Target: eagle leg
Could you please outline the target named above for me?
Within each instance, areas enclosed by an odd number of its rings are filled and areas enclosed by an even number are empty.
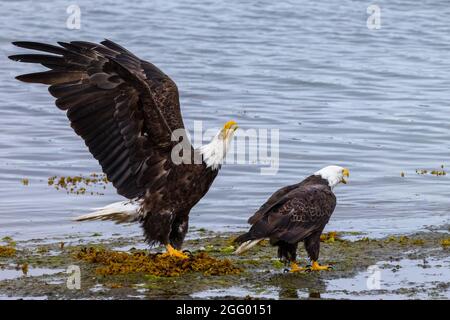
[[[332,270],[333,268],[332,266],[328,265],[321,265],[316,261],[312,261],[312,265],[308,268],[310,271],[315,271]]]
[[[295,262],[291,262],[291,269],[288,271],[291,273],[293,273],[305,271],[307,270],[307,268],[299,267],[297,263]]]
[[[167,251],[164,255],[165,256],[170,256],[177,257],[182,259],[186,259],[190,258],[184,253],[172,247],[173,246],[169,244],[165,246]]]

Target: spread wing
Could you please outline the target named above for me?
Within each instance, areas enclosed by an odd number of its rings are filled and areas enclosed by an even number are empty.
[[[21,54],[8,57],[16,61],[41,64],[51,70],[17,76],[17,79],[26,82],[47,84],[49,91],[56,99],[56,104],[59,109],[66,111],[72,127],[84,140],[90,151],[99,162],[108,178],[117,189],[119,194],[129,198],[133,198],[143,194],[147,189],[157,188],[163,185],[173,165],[169,158],[173,143],[171,139],[171,131],[184,127],[180,110],[178,91],[174,82],[166,75],[151,63],[143,61],[127,50],[109,40],[105,40],[100,44],[78,41],[68,43],[60,42],[58,46],[34,42],[13,42],[15,46],[44,52],[37,54]]]
[[[293,190],[285,195],[275,204],[270,209],[265,212],[261,218],[254,223],[249,232],[252,238],[257,239],[270,237],[291,243],[295,243],[302,240],[314,232],[322,230],[328,221],[336,206],[336,198],[329,187],[322,185],[308,185]]]

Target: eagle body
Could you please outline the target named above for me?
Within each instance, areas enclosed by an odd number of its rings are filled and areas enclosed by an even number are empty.
[[[298,243],[303,241],[306,250],[311,260],[315,261],[318,260],[320,244],[320,236],[325,226],[328,222],[336,206],[336,198],[329,185],[328,181],[319,176],[313,175],[299,183],[282,188],[275,192],[248,221],[252,225],[249,231],[236,239],[237,243],[242,243],[260,239],[269,238],[271,244],[278,247],[278,255],[280,259],[288,261],[295,261]]]
[[[156,193],[149,192],[144,195],[141,210],[140,218],[145,233],[146,239],[151,245],[159,243],[170,244],[177,249],[181,248],[185,236],[188,230],[189,218],[190,211],[207,192],[217,175],[219,171],[208,167],[204,163],[193,166],[188,170],[183,168],[184,165],[177,166],[169,179],[177,182],[173,184],[169,183],[168,187]]]
[[[180,248],[188,228],[188,216],[191,209],[206,193],[217,176],[222,158],[237,126],[234,121],[229,121],[213,140],[201,149],[194,149],[187,139],[187,135],[181,136],[187,161],[177,162],[173,160],[173,149],[180,141],[174,141],[173,134],[176,130],[185,130],[180,108],[178,88],[175,83],[152,63],[142,60],[126,49],[108,39],[99,44],[82,41],[58,42],[59,46],[35,42],[13,42],[19,47],[40,52],[15,55],[8,57],[15,61],[40,64],[50,70],[17,76],[18,81],[46,84],[51,95],[56,98],[55,105],[66,113],[72,128],[84,140],[86,145],[118,192],[130,200],[107,206],[91,214],[83,216],[77,220],[111,219],[119,222],[140,221],[143,227],[146,239],[151,244],[160,243],[170,245],[169,249]]]

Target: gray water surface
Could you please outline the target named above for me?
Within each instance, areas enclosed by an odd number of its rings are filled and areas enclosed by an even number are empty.
[[[63,112],[57,109],[45,86],[24,84],[14,80],[15,75],[40,70],[37,66],[11,62],[6,56],[21,51],[11,45],[12,40],[29,40],[50,42],[75,40],[100,41],[106,37],[116,41],[142,58],[153,62],[176,81],[180,90],[182,110],[186,126],[191,129],[195,120],[202,120],[205,128],[218,128],[231,119],[237,121],[241,128],[280,129],[280,167],[277,176],[260,175],[261,164],[225,165],[209,193],[191,212],[191,226],[220,230],[246,227],[246,219],[279,187],[296,182],[327,165],[336,164],[351,168],[350,184],[336,187],[338,206],[327,229],[364,231],[372,235],[417,231],[427,225],[440,225],[449,221],[450,176],[416,175],[415,169],[439,169],[442,164],[449,166],[450,92],[450,8],[447,1],[378,1],[381,11],[381,30],[369,30],[366,25],[368,1],[333,0],[321,3],[308,1],[198,1],[98,1],[76,0],[81,9],[81,30],[66,29],[67,1],[0,1],[0,38],[0,235],[21,238],[43,237],[92,232],[128,234],[139,233],[139,226],[118,226],[106,222],[74,223],[70,219],[89,210],[122,199],[110,185],[103,196],[70,195],[47,186],[47,178],[54,175],[78,175],[101,171],[81,139],[74,134]],[[21,184],[21,178],[30,178],[28,187]]]

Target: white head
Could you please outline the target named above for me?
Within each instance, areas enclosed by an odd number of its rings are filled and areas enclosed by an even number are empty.
[[[210,143],[199,148],[200,152],[203,157],[203,161],[206,163],[207,167],[210,167],[215,170],[222,164],[234,135],[234,134],[238,127],[235,121],[228,121],[218,133],[213,138]]]
[[[349,177],[349,170],[346,168],[341,167],[332,165],[333,166],[328,166],[314,173],[314,175],[320,176],[324,179],[328,181],[329,186],[333,189],[336,185],[342,182],[342,183],[346,184],[347,182],[344,177]]]

